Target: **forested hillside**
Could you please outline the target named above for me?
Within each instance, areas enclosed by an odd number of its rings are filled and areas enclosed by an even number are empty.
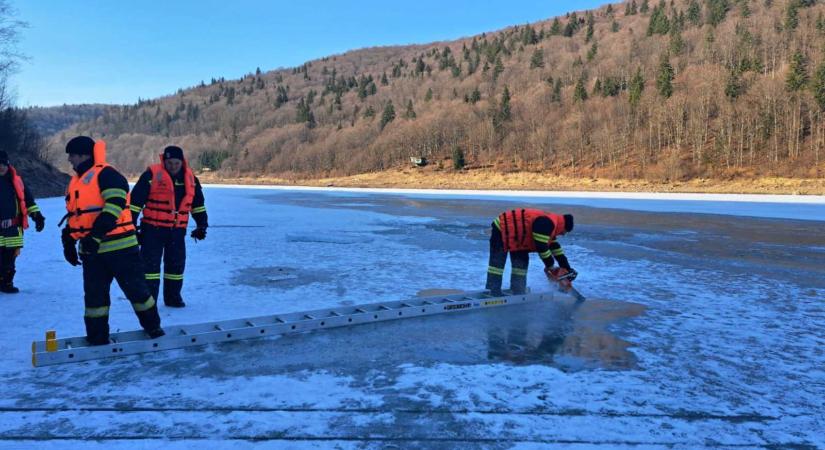
[[[362,49],[308,62],[297,68],[252,73],[239,80],[215,79],[166,97],[108,109],[99,117],[53,138],[55,153],[76,132],[108,139],[112,161],[130,173],[139,172],[167,144],[183,145],[195,166],[217,169],[228,175],[326,176],[369,172],[409,163],[409,156],[422,156],[447,168],[484,166],[502,170],[549,170],[567,175],[679,178],[764,174],[819,177],[825,168],[825,4],[820,0],[634,0],[458,40],[421,45]]]
[[[49,107],[30,107],[25,109],[26,114],[34,127],[42,136],[51,136],[72,125],[82,122],[91,121],[102,115],[105,109],[109,105],[95,104],[89,104],[87,105],[68,105]]]

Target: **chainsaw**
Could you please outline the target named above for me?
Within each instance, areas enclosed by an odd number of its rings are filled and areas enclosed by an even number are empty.
[[[577,272],[559,267],[555,267],[553,268],[546,268],[545,272],[549,280],[558,284],[560,291],[571,294],[579,303],[585,301],[585,297],[574,288],[572,284],[573,280],[578,276]]]

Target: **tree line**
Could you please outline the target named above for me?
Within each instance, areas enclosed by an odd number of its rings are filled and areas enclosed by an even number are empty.
[[[197,162],[203,153],[209,167],[233,175],[274,174],[296,176],[344,175],[385,169],[408,163],[410,155],[436,161],[462,158],[462,167],[492,166],[500,170],[548,170],[575,175],[648,177],[674,179],[752,174],[821,176],[825,141],[825,5],[814,0],[633,0],[447,43],[363,49],[312,61],[295,68],[264,72],[258,69],[237,80],[215,79],[166,97],[108,109],[103,115],[54,138],[57,142],[78,131],[109,138],[114,160],[129,172],[140,172],[169,141],[183,145]]]

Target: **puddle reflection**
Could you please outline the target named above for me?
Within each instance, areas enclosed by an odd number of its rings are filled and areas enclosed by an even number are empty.
[[[505,361],[517,364],[547,364],[569,371],[599,368],[611,370],[627,370],[635,367],[637,362],[634,354],[628,350],[632,344],[617,337],[608,330],[609,326],[621,320],[638,316],[644,312],[644,307],[640,305],[613,301],[589,300],[581,304],[562,302],[540,304],[533,308],[508,308],[507,314],[497,314],[487,322],[487,358],[492,361]]]

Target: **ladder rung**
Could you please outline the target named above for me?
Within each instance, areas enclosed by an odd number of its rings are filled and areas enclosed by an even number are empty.
[[[340,317],[341,315],[341,314],[335,311],[331,311],[330,313],[330,317]]]
[[[214,328],[217,331],[223,331],[223,330],[219,325],[215,325]]]
[[[286,321],[285,321],[279,317],[276,317],[275,320],[276,323],[286,323]]]
[[[367,311],[361,308],[356,308],[355,311],[361,313],[366,313]]]
[[[187,335],[188,334],[184,329],[180,329],[179,332],[179,334],[183,335]]]
[[[316,318],[314,317],[313,316],[309,314],[305,314],[304,317],[304,318],[309,320],[313,320]]]
[[[254,327],[256,326],[253,322],[249,321],[246,321],[246,325],[249,327]]]
[[[379,309],[384,310],[390,310],[393,308],[390,308],[384,305],[380,305],[379,308]]]
[[[406,307],[412,307],[414,306],[405,302],[403,302],[402,301],[401,306]]]

